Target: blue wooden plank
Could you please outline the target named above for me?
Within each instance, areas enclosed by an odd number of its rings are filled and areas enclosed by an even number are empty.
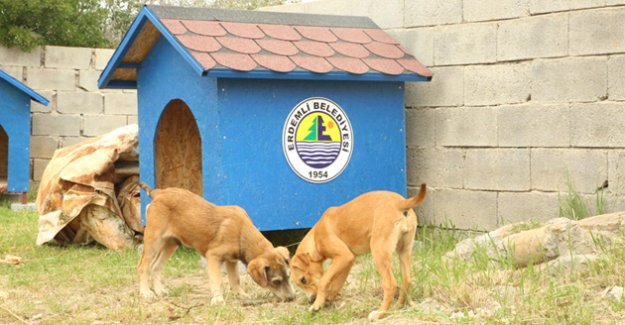
[[[34,100],[45,106],[49,105],[49,101],[44,97],[33,90],[21,82],[11,76],[7,73],[0,69],[0,79],[4,80],[24,93]]]
[[[220,78],[255,79],[277,79],[300,80],[313,80],[354,81],[373,81],[392,82],[415,81],[430,81],[432,77],[425,77],[415,74],[403,74],[395,76],[376,72],[371,72],[360,75],[352,74],[338,71],[321,74],[308,71],[294,71],[287,73],[282,73],[265,70],[257,70],[246,72],[237,71],[228,69],[210,69],[205,75],[209,77]]]

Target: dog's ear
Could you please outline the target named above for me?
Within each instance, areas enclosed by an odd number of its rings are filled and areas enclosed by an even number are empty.
[[[268,283],[267,276],[266,271],[265,273],[266,263],[262,259],[256,258],[249,263],[247,268],[248,272],[255,282],[262,286],[262,287],[266,287]]]
[[[280,246],[278,247],[275,248],[275,249],[284,259],[284,260],[288,266],[289,265],[290,259],[290,254],[287,248]]]
[[[302,254],[298,254],[294,256],[294,259],[297,260],[298,264],[300,264],[304,267],[307,267],[310,263],[311,262],[309,253],[304,253]]]

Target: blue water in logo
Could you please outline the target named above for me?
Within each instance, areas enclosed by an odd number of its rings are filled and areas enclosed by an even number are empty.
[[[296,145],[297,152],[301,159],[309,166],[315,168],[324,168],[332,164],[338,156],[340,151],[341,142],[297,142]]]

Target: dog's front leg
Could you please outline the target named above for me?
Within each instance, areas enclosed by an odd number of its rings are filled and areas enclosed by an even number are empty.
[[[248,297],[248,296],[240,285],[240,277],[239,277],[237,261],[225,261],[231,291],[237,293],[240,297],[244,298]]]
[[[331,288],[329,284],[335,283],[337,278],[344,279],[348,276],[344,273],[349,273],[349,271],[354,262],[355,258],[353,254],[349,251],[344,253],[344,254],[334,257],[328,271],[322,276],[317,291],[317,296],[313,304],[309,309],[311,311],[318,311],[325,303],[328,298],[334,298],[338,292],[331,291],[333,290],[340,290],[340,288]]]
[[[220,267],[221,262],[221,258],[217,256],[210,254],[206,254],[207,266],[207,270],[209,277],[209,283],[212,296],[211,305],[224,304],[224,301],[222,287],[222,279]]]

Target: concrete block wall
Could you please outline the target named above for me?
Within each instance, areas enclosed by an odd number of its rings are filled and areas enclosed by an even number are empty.
[[[274,11],[356,15],[367,15],[391,34],[435,72],[431,83],[408,83],[405,94],[409,193],[414,193],[421,182],[426,182],[430,189],[428,198],[418,212],[422,223],[452,224],[457,227],[491,229],[505,223],[531,219],[545,220],[559,215],[559,198],[566,194],[570,183],[594,206],[596,189],[607,180],[609,184],[605,194],[608,211],[625,210],[625,0],[582,0],[560,1],[532,0],[391,0],[387,1],[323,0],[314,2],[265,8]]]
[[[97,136],[124,125],[136,123],[137,107],[136,93],[132,91],[110,90],[98,90],[97,79],[114,51],[110,49],[78,48],[51,46],[44,46],[27,53],[14,49],[0,47],[0,68],[26,84],[50,100],[49,106],[45,107],[35,102],[31,102],[31,179],[36,186],[55,149],[71,145],[92,137]]]

